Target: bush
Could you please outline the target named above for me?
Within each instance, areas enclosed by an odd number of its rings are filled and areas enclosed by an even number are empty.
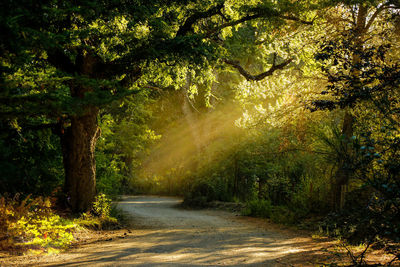
[[[215,191],[215,189],[211,183],[207,181],[200,181],[198,182],[192,186],[191,190],[185,195],[184,200],[184,204],[189,206],[200,207],[206,207],[210,201],[215,200],[216,196]]]
[[[297,217],[304,217],[310,214],[325,214],[329,209],[329,204],[327,196],[329,196],[330,185],[326,181],[326,177],[317,177],[303,176],[301,180],[295,191],[291,196],[290,202],[288,206],[291,210],[295,212]]]
[[[107,198],[107,197],[104,193],[100,193],[95,197],[95,201],[93,204],[93,208],[92,208],[94,215],[103,218],[109,217],[111,208],[111,199]]]
[[[66,248],[73,240],[72,230],[77,226],[70,221],[64,220],[54,213],[51,208],[52,203],[50,198],[37,197],[33,199],[29,196],[20,202],[19,198],[18,194],[11,198],[0,197],[0,250],[37,248],[54,249]]]
[[[296,214],[287,207],[285,206],[274,206],[270,217],[273,222],[283,224],[289,224],[287,225],[293,224],[297,221],[296,218],[297,217]]]
[[[113,208],[111,199],[104,195],[106,194],[101,193],[96,196],[91,212],[81,214],[79,218],[74,221],[75,223],[84,227],[96,230],[109,229],[119,229],[120,225],[117,218],[110,215],[120,215],[121,213],[117,211],[115,205]]]
[[[270,218],[271,215],[273,210],[273,207],[270,200],[261,200],[257,199],[247,202],[246,207],[243,212],[243,215],[248,216],[252,216],[264,218]]]
[[[122,181],[124,180],[124,176],[121,171],[122,167],[121,167],[119,162],[111,156],[101,151],[96,151],[96,172],[97,178],[96,183],[96,187],[98,191],[106,194],[112,197],[117,197],[121,193],[122,189]]]
[[[246,207],[243,211],[242,214],[246,216],[251,216],[263,218],[270,218],[273,222],[277,223],[288,224],[292,224],[296,222],[300,215],[291,210],[285,206],[273,206],[270,200],[265,200],[255,199],[247,202]]]

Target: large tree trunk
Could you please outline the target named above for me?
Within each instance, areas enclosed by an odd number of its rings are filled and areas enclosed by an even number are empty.
[[[61,140],[63,155],[63,160],[65,172],[65,192],[67,196],[69,205],[74,212],[79,212],[88,211],[91,207],[96,194],[96,167],[94,154],[97,141],[100,135],[97,118],[99,110],[96,106],[87,105],[81,111],[74,115],[70,116],[70,125],[61,136]],[[82,75],[91,76],[95,74],[95,70],[97,59],[89,55],[85,55],[80,57],[78,61],[79,65],[79,71]],[[73,97],[82,99],[87,92],[92,92],[94,89],[83,85],[71,85],[70,89],[72,98]]]
[[[96,193],[96,167],[94,153],[97,140],[100,134],[100,130],[97,125],[98,108],[92,107],[86,109],[86,114],[72,117],[71,120],[71,125],[66,131],[62,139],[63,151],[63,156],[65,172],[65,190],[67,194],[69,204],[74,212],[80,212],[89,210],[94,200]]]

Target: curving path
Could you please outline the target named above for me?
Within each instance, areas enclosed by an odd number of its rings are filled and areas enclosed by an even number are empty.
[[[125,196],[118,206],[133,216],[133,228],[125,238],[119,238],[106,242],[85,245],[71,250],[64,254],[49,257],[39,265],[44,266],[314,266],[319,262],[321,251],[327,247],[327,243],[319,243],[306,236],[300,236],[267,224],[262,220],[236,216],[232,213],[215,210],[187,210],[179,208],[180,199],[168,197],[140,196]]]

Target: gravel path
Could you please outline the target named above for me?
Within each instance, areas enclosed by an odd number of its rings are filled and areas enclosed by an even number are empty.
[[[117,238],[109,241],[86,245],[70,250],[63,254],[43,258],[44,262],[34,265],[47,266],[315,266],[318,256],[327,245],[320,242],[316,242],[305,236],[300,236],[264,223],[263,220],[238,216],[232,213],[216,210],[187,210],[177,207],[181,200],[177,198],[146,196],[127,196],[117,205],[133,216],[133,229],[123,238]]]

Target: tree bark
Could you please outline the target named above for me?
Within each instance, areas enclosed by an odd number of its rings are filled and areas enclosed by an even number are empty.
[[[97,123],[98,108],[92,107],[88,107],[84,115],[71,117],[71,126],[66,130],[62,139],[62,145],[65,174],[65,191],[67,195],[69,205],[74,212],[84,212],[90,209],[96,194],[96,168],[94,152],[97,140],[100,135],[100,130]]]
[[[65,185],[64,189],[67,196],[67,201],[73,212],[84,212],[90,210],[96,194],[96,167],[94,154],[97,141],[100,135],[100,129],[98,125],[97,117],[99,112],[99,108],[91,105],[86,105],[80,113],[70,116],[70,126],[66,128],[61,136],[61,141],[63,156],[63,160],[65,172]],[[98,59],[89,55],[83,55],[76,61],[79,63],[78,68],[80,74],[93,77]],[[71,96],[77,98],[83,98],[86,92],[93,92],[93,88],[82,85],[70,85]]]

